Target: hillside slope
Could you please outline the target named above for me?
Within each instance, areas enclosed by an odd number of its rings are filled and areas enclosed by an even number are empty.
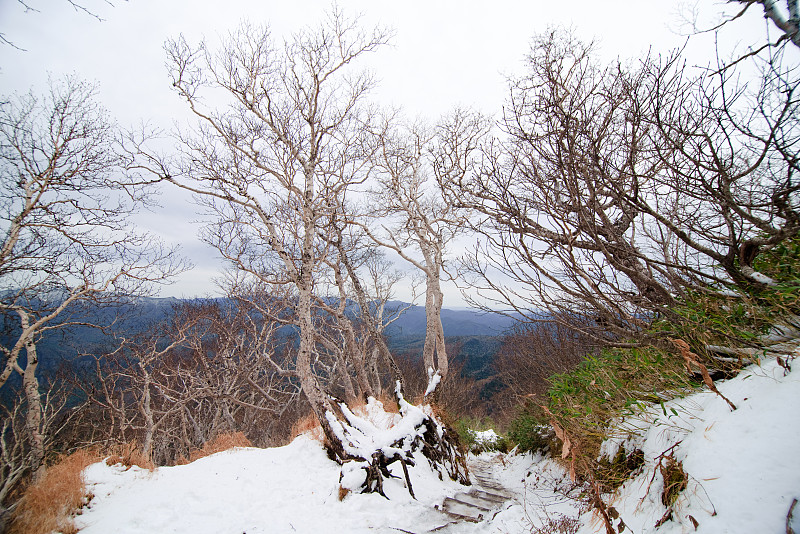
[[[747,368],[737,377],[718,384],[719,390],[739,407],[733,412],[720,397],[705,391],[649,408],[618,424],[617,438],[604,444],[607,452],[613,455],[618,447],[642,449],[645,461],[641,470],[614,495],[606,498],[619,514],[613,527],[636,533],[724,533],[787,532],[787,525],[800,533],[800,508],[789,514],[800,493],[800,427],[797,423],[800,404],[800,363],[788,372],[773,359]],[[84,474],[94,498],[77,521],[83,534],[118,533],[228,533],[427,532],[445,523],[433,506],[462,488],[456,483],[439,481],[422,458],[410,472],[417,500],[411,499],[400,478],[387,481],[387,500],[376,494],[348,496],[339,501],[339,467],[327,458],[319,443],[303,435],[288,446],[270,449],[234,449],[182,466],[145,470],[94,463]],[[498,454],[482,458],[493,464],[493,475],[514,497],[496,515],[480,523],[452,525],[438,532],[482,533],[528,533],[537,531],[567,534],[605,532],[603,525],[581,500],[581,485],[572,483],[563,468],[550,458]],[[662,502],[664,484],[660,467],[666,455],[681,463],[687,482],[669,507]]]

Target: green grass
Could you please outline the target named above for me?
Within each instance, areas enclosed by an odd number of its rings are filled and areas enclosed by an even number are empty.
[[[681,360],[676,356],[651,347],[628,349],[607,349],[596,355],[589,356],[574,372],[551,376],[551,386],[548,392],[549,408],[558,424],[570,434],[580,438],[587,453],[596,456],[601,442],[607,437],[609,422],[622,416],[632,415],[646,403],[662,403],[666,399],[683,395],[700,384],[691,381]]]
[[[554,432],[541,408],[532,403],[527,403],[520,409],[518,414],[510,423],[508,434],[508,438],[523,451],[547,453],[556,454],[560,449],[560,445],[557,440]]]
[[[555,423],[571,441],[569,460],[578,473],[595,481],[606,491],[618,486],[638,468],[640,460],[636,452],[598,461],[600,444],[611,435],[614,420],[635,417],[645,406],[660,405],[667,420],[676,414],[665,407],[666,400],[686,395],[704,386],[690,375],[677,347],[671,350],[669,343],[654,343],[663,347],[613,348],[590,355],[574,370],[550,377],[550,387],[543,407],[530,403],[523,405],[509,427],[508,437],[523,450],[546,451],[556,456],[560,454],[562,444],[554,435],[551,423]],[[747,358],[722,363],[705,350],[708,344],[717,344],[728,347],[759,347],[760,338],[775,324],[800,315],[800,235],[759,254],[754,264],[755,269],[778,282],[773,286],[741,284],[736,290],[737,296],[730,296],[730,292],[688,292],[681,303],[673,309],[678,316],[669,321],[656,317],[643,338],[662,340],[674,338],[686,341],[702,363],[709,367],[720,368],[724,365],[734,371],[749,363]],[[664,468],[676,479],[669,486],[675,495],[682,490],[681,465],[677,463]],[[664,499],[674,500],[671,494]]]
[[[565,431],[573,444],[572,457],[577,460],[578,472],[594,471],[594,477],[605,487],[617,487],[635,467],[636,462],[627,457],[606,460],[605,464],[597,461],[601,443],[609,437],[610,422],[625,416],[634,416],[649,404],[661,404],[666,416],[670,416],[663,404],[667,399],[682,396],[697,389],[701,384],[691,380],[678,356],[650,347],[631,349],[607,349],[588,357],[573,371],[552,376],[546,406],[551,414],[546,414],[543,407],[531,404],[525,405],[511,422],[508,437],[523,450],[549,452],[555,456],[561,454],[561,442],[555,436],[550,424],[552,420]]]

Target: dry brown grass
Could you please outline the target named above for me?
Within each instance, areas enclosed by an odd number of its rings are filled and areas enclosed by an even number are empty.
[[[138,444],[134,443],[125,443],[111,447],[110,454],[106,460],[106,464],[110,466],[118,464],[121,464],[128,468],[134,465],[151,471],[155,469],[155,465],[150,457],[144,454]]]
[[[12,515],[10,530],[10,534],[46,534],[56,531],[66,534],[73,534],[78,531],[73,521],[74,514],[93,497],[86,492],[82,475],[82,471],[89,465],[99,460],[99,453],[91,450],[80,450],[67,456],[60,457],[56,463],[48,468],[41,479],[27,487],[19,504]]]
[[[307,434],[313,439],[322,443],[324,438],[322,429],[314,413],[309,413],[296,421],[292,426],[291,433],[291,438],[293,439],[302,434]]]
[[[379,396],[378,399],[382,404],[384,409],[387,413],[399,413],[399,408],[397,403],[397,399],[392,395],[388,395],[384,394]]]
[[[205,443],[202,448],[194,450],[190,452],[189,463],[201,458],[236,447],[252,447],[250,440],[241,432],[226,433],[220,434]]]
[[[355,400],[347,403],[348,409],[354,414],[360,417],[369,419],[369,415],[367,409],[367,402],[359,400]],[[397,402],[394,398],[383,395],[376,399],[382,404],[384,412],[394,414],[400,413]]]

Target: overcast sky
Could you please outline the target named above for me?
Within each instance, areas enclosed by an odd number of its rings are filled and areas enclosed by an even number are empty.
[[[549,0],[508,1],[436,0],[341,0],[338,5],[348,14],[362,13],[365,28],[380,24],[396,31],[391,45],[371,57],[371,65],[381,83],[374,97],[383,104],[402,107],[406,115],[433,120],[456,105],[468,106],[496,114],[506,97],[506,76],[519,72],[531,37],[551,26],[571,26],[582,39],[597,39],[605,57],[636,57],[651,48],[657,53],[684,45],[686,38],[679,31],[686,2],[675,0],[574,0],[566,3]],[[146,121],[164,128],[187,117],[185,106],[170,89],[162,46],[165,40],[183,33],[191,43],[205,37],[211,42],[244,20],[269,24],[278,40],[305,25],[314,25],[331,4],[328,0],[113,0],[113,6],[103,0],[76,0],[103,20],[92,17],[71,6],[67,0],[24,0],[37,11],[27,11],[18,0],[0,0],[0,32],[22,50],[0,44],[0,93],[45,89],[48,76],[58,78],[70,72],[99,84],[99,99],[123,126]],[[195,207],[181,193],[169,192],[162,201],[163,208],[147,215],[142,223],[171,243],[179,243],[197,268],[161,294],[179,296],[214,294],[210,280],[218,266],[214,251],[196,240]],[[723,6],[710,0],[701,0],[701,13],[706,20],[713,19]],[[694,61],[703,63],[708,41],[692,43]],[[462,305],[456,291],[449,289],[445,307]]]

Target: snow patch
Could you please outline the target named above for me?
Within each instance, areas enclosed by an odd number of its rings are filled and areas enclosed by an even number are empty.
[[[622,446],[627,451],[637,448],[644,452],[645,470],[622,486],[611,503],[632,532],[655,532],[655,526],[668,512],[662,501],[663,481],[658,468],[666,454],[681,462],[688,479],[686,489],[679,494],[671,515],[656,531],[660,534],[673,534],[694,531],[694,520],[699,524],[698,532],[783,532],[792,499],[800,499],[800,427],[796,424],[800,402],[800,371],[787,372],[773,358],[760,365],[750,366],[733,379],[717,383],[717,388],[739,408],[732,412],[723,399],[708,390],[651,407],[619,423],[617,437],[604,442],[602,454],[612,458]],[[581,533],[596,532],[598,523],[586,515]]]
[[[249,534],[343,532],[362,534],[378,532],[427,532],[448,522],[433,507],[465,487],[446,479],[442,482],[419,452],[413,454],[417,465],[409,471],[417,500],[409,496],[400,467],[393,463],[391,472],[398,477],[383,481],[388,500],[376,494],[352,494],[339,502],[340,474],[342,487],[358,491],[365,473],[359,461],[343,467],[328,459],[320,443],[302,435],[285,447],[266,449],[242,448],[215,454],[187,465],[147,470],[95,463],[84,471],[87,487],[96,496],[76,520],[83,534],[171,532],[177,534],[241,533]],[[646,457],[643,472],[621,487],[614,496],[605,496],[628,526],[625,532],[671,534],[695,531],[692,519],[698,522],[697,532],[785,532],[787,514],[794,498],[800,500],[800,425],[796,424],[800,402],[800,371],[788,372],[772,359],[759,366],[751,366],[734,379],[716,384],[739,408],[733,412],[715,393],[705,391],[648,408],[618,424],[615,437],[604,444],[602,453],[613,456],[621,446],[626,450],[641,449]],[[581,519],[581,534],[606,531],[581,501],[581,486],[573,483],[560,464],[542,455],[485,453],[479,458],[491,464],[491,476],[514,496],[494,516],[478,524],[462,523],[448,530],[465,534],[528,533],[557,521]],[[414,406],[401,400],[401,414],[388,414],[377,401],[369,400],[362,415],[351,413],[348,418],[359,451],[390,446],[398,435],[420,422],[430,408]],[[655,529],[666,509],[661,500],[662,481],[657,470],[658,460],[668,449],[689,477],[687,487],[677,498],[671,518]],[[793,529],[800,533],[800,509],[795,509]]]
[[[96,496],[76,520],[82,534],[150,534],[156,532],[179,534],[216,534],[222,532],[247,534],[345,532],[359,534],[386,532],[431,530],[443,524],[442,515],[433,507],[464,488],[459,484],[439,477],[419,451],[412,455],[416,466],[408,470],[416,500],[410,497],[400,463],[389,466],[394,477],[383,481],[388,500],[378,494],[356,494],[339,501],[340,475],[342,487],[357,493],[364,480],[363,462],[347,462],[343,467],[328,458],[321,444],[307,436],[300,436],[287,446],[266,449],[240,448],[211,455],[186,465],[145,470],[135,467],[109,466],[102,462],[91,465],[84,472],[87,489]],[[425,415],[421,409],[406,403],[402,414],[387,413],[373,398],[365,407],[363,417],[351,413],[353,427],[363,434],[353,450],[374,452],[376,447],[392,452],[391,444]]]
[[[476,444],[480,446],[491,446],[496,445],[500,437],[493,429],[489,429],[484,431],[478,431],[470,430],[474,437]]]
[[[441,375],[439,371],[435,371],[431,368],[429,368],[428,373],[429,379],[427,387],[424,396],[426,397],[434,392],[441,380]]]

